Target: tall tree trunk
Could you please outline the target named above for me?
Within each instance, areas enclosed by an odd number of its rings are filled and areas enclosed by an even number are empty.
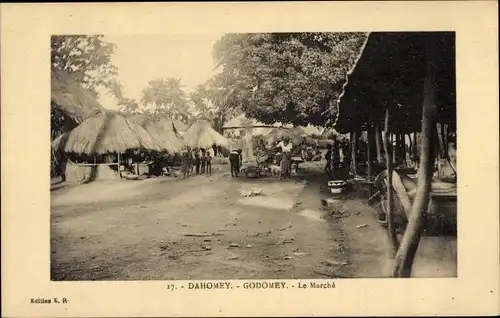
[[[384,146],[386,155],[387,173],[387,209],[386,213],[388,228],[389,239],[390,239],[393,248],[394,254],[398,248],[398,242],[397,235],[395,229],[393,209],[394,204],[393,193],[392,179],[393,169],[393,149],[392,144],[390,140],[389,133],[390,112],[387,107],[385,114],[384,142]]]
[[[411,213],[408,219],[408,224],[395,259],[395,263],[393,274],[396,277],[410,277],[413,263],[418,247],[426,216],[427,209],[429,203],[434,161],[434,144],[435,140],[437,107],[435,99],[436,97],[436,69],[438,64],[437,57],[434,51],[435,47],[434,41],[434,37],[430,35],[427,51],[427,56],[426,75],[424,85],[424,96],[422,116],[422,129],[420,141],[420,165],[416,196],[413,204]]]
[[[372,162],[371,157],[372,157],[371,153],[372,143],[372,138],[371,129],[372,129],[370,125],[368,125],[367,128],[367,162],[368,178],[371,178],[372,174]]]
[[[383,163],[382,144],[381,139],[382,141],[380,128],[379,124],[375,124],[375,137],[377,156],[377,161],[379,164]]]
[[[352,132],[351,135],[351,154],[352,160],[353,172],[355,176],[358,175],[357,166],[357,157],[356,153],[357,147],[357,132]]]

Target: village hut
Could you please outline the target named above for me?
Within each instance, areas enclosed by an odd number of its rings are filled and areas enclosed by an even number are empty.
[[[104,108],[99,103],[94,95],[90,92],[84,89],[81,85],[74,81],[70,75],[63,71],[53,68],[51,71],[51,141],[57,138],[62,139],[61,135],[65,132],[67,132],[74,128],[85,119],[97,114],[104,112]],[[63,175],[64,180],[64,166],[60,164],[64,161],[60,154],[52,150],[51,157],[51,176]]]
[[[159,117],[150,116],[143,114],[137,114],[130,117],[129,120],[140,126],[146,130],[161,149],[163,151],[171,153],[179,153],[184,147],[184,143],[181,137],[177,133],[174,127],[174,123],[168,120],[163,117]]]
[[[381,197],[381,206],[385,206],[388,229],[395,253],[395,261],[393,275],[397,277],[407,277],[411,275],[412,266],[424,227],[424,216],[433,200],[433,170],[435,166],[435,154],[440,152],[438,145],[444,145],[442,153],[445,157],[449,137],[456,133],[455,40],[455,34],[451,32],[428,32],[380,33],[376,32],[369,35],[354,67],[349,74],[338,104],[337,117],[334,126],[340,133],[350,133],[353,138],[361,131],[368,131],[368,144],[375,140],[378,160],[381,160],[383,143],[386,163],[386,186],[388,190],[385,197]],[[401,151],[405,135],[410,138],[414,153],[419,148],[419,158],[418,179],[414,193],[411,198],[407,192],[398,173],[393,172],[393,152],[391,139],[396,138],[395,152]],[[403,236],[400,240],[395,233],[394,222],[395,213],[393,206],[397,203],[402,207],[408,221]],[[356,144],[352,143],[352,148],[356,149]]]
[[[187,129],[183,135],[183,138],[186,145],[191,148],[209,148],[214,145],[224,147],[229,147],[229,143],[228,139],[223,136],[211,127],[210,123],[206,120],[199,120],[195,122]]]
[[[52,143],[52,149],[68,154],[73,154],[90,156],[94,156],[108,154],[116,154],[118,163],[113,165],[105,164],[95,164],[77,165],[71,162],[65,167],[71,179],[76,178],[77,181],[93,179],[100,177],[108,178],[115,174],[109,172],[110,166],[117,166],[118,176],[122,176],[119,171],[120,155],[128,150],[139,149],[158,151],[162,149],[145,129],[122,116],[114,112],[105,112],[91,117],[85,120],[74,129],[55,139]]]
[[[85,120],[73,130],[67,133],[66,137],[61,139],[55,145],[57,149],[69,153],[92,155],[98,155],[110,153],[122,153],[131,149],[161,150],[161,147],[157,144],[146,130],[140,126],[133,123],[119,114],[110,112],[106,112],[91,117]]]

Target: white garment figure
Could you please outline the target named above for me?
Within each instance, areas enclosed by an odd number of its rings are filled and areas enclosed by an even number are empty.
[[[292,143],[290,141],[286,146],[282,140],[281,142],[277,144],[277,148],[278,147],[282,149],[282,152],[286,152],[290,153],[292,151],[292,147],[293,147]]]

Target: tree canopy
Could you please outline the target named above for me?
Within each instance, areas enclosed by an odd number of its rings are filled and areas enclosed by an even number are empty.
[[[189,108],[188,99],[182,87],[181,80],[177,78],[162,78],[160,79],[155,79],[148,82],[148,86],[142,90],[141,103],[151,108],[154,114],[155,113],[167,116],[173,120],[177,120],[186,121],[189,117]]]
[[[209,120],[215,129],[220,132],[225,122],[229,119],[235,116],[241,112],[240,108],[236,106],[231,98],[231,90],[223,87],[219,84],[216,77],[215,77],[208,80],[206,83],[198,85],[189,95],[194,107],[194,113],[195,117]]]
[[[336,103],[348,71],[352,68],[366,39],[366,33],[261,33],[257,34],[227,34],[214,44],[213,55],[222,71],[217,77],[218,83],[229,91],[232,102],[242,107],[247,115],[267,123],[278,121],[300,125],[311,123],[317,125],[324,125],[333,114],[332,103]]]
[[[102,35],[58,35],[51,37],[51,63],[53,67],[63,71],[68,74],[85,88],[95,94],[96,98],[99,95],[96,88],[101,87],[107,88],[112,84],[115,77],[118,73],[116,66],[111,63],[111,59],[114,53],[115,45],[111,43],[104,41]]]

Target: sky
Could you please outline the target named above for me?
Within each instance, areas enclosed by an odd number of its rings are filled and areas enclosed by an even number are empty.
[[[206,82],[214,73],[215,62],[212,57],[212,45],[224,34],[192,34],[184,35],[169,34],[167,35],[133,35],[105,36],[106,41],[116,44],[115,53],[111,61],[118,67],[118,80],[123,86],[123,92],[125,96],[140,100],[141,90],[147,86],[148,81],[158,78],[176,77],[180,79],[187,94],[197,85]],[[99,99],[103,106],[107,108],[116,109],[116,100],[111,96],[107,95],[102,90]]]

